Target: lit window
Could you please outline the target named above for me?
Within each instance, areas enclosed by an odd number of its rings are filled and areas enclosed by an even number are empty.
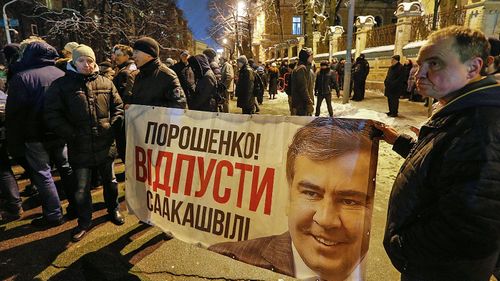
[[[294,16],[292,22],[292,34],[295,35],[300,35],[302,34],[301,25],[301,17],[299,16]]]

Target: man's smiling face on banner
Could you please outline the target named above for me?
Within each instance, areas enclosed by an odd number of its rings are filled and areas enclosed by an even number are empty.
[[[299,154],[295,160],[293,180],[290,182],[288,215],[289,229],[293,243],[305,264],[323,278],[330,280],[343,280],[348,277],[368,250],[370,223],[372,210],[373,196],[369,189],[370,149],[363,149],[356,151],[351,151],[337,157],[322,161],[312,160],[306,156]]]

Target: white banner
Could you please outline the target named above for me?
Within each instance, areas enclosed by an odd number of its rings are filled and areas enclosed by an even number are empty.
[[[256,258],[241,252],[237,245],[258,246],[253,252],[260,251],[266,237],[274,237],[288,245],[285,250],[292,265],[300,259],[319,276],[332,276],[330,271],[320,269],[301,252],[303,248],[314,249],[316,257],[334,265],[342,281],[358,272],[368,246],[377,157],[378,142],[370,140],[371,120],[358,120],[304,117],[244,115],[204,112],[132,105],[126,112],[127,137],[126,176],[126,200],[129,208],[141,221],[157,226],[181,240],[191,243],[198,243],[222,254],[230,255],[250,264],[267,267],[252,261]],[[295,266],[272,265],[275,271],[302,278],[302,272],[296,272]],[[328,255],[337,256],[343,253],[347,256],[339,261],[329,260]],[[287,179],[287,154],[289,163]]]

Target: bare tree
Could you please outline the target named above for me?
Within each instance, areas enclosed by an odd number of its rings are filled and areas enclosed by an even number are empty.
[[[32,13],[24,16],[36,19],[44,28],[44,37],[50,42],[54,42],[59,46],[63,46],[65,42],[74,41],[87,44],[93,47],[99,59],[103,59],[109,52],[112,46],[117,43],[130,44],[140,36],[149,36],[156,39],[164,50],[187,49],[192,43],[189,35],[191,33],[185,22],[182,11],[177,8],[175,0],[126,0],[122,1],[106,0],[89,0],[87,1],[80,1],[71,8],[64,8],[60,11],[49,9],[45,6],[45,2],[34,1]]]
[[[283,30],[279,0],[209,0],[209,9],[212,21],[208,29],[209,36],[219,44],[225,46],[230,52],[232,58],[236,52],[244,54],[248,57],[253,57],[252,51],[253,29],[258,15],[263,12],[266,13],[266,20],[267,24],[276,24],[280,27],[281,41],[283,40]],[[239,3],[244,3],[244,9],[238,9]],[[227,42],[226,44],[222,43],[224,38]]]

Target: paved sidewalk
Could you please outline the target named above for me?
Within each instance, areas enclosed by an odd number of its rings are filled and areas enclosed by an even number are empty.
[[[101,188],[93,191],[94,213],[94,227],[83,240],[77,243],[70,242],[70,230],[76,226],[76,220],[70,221],[59,227],[44,231],[38,231],[29,225],[32,218],[42,211],[36,198],[24,198],[25,212],[21,220],[0,225],[0,280],[132,280],[292,280],[290,278],[265,270],[250,266],[182,242],[163,233],[157,228],[140,223],[134,216],[126,215],[126,225],[118,227],[106,221],[106,212]],[[399,281],[399,274],[392,266],[382,247],[382,240],[387,209],[387,204],[393,180],[403,160],[391,150],[389,145],[381,142],[380,147],[374,212],[373,216],[370,247],[367,266],[367,281]],[[409,132],[409,126],[417,126],[426,120],[426,109],[422,103],[415,103],[402,100],[400,106],[400,118],[386,118],[387,105],[386,100],[380,93],[367,91],[367,97],[364,101],[342,106],[335,97],[335,110],[340,112],[351,111],[356,108],[369,109],[364,113],[391,124],[403,131]],[[261,114],[287,114],[288,106],[285,95],[281,93],[278,99],[272,100],[266,98],[261,108]],[[121,209],[125,209],[123,200],[124,186],[122,181],[120,187]],[[120,162],[116,169],[118,173],[122,173],[125,167]],[[241,113],[232,100],[231,104],[233,112]],[[24,180],[19,182],[22,190],[28,181]],[[326,106],[323,104],[322,115],[327,115]],[[16,167],[16,174],[21,173],[21,169]],[[62,206],[66,206],[68,202],[64,201]]]

